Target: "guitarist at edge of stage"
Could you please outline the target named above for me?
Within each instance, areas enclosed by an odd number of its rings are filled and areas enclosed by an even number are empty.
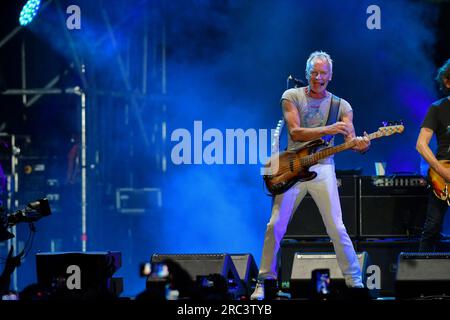
[[[447,185],[450,181],[450,78],[450,59],[448,59],[438,71],[436,78],[441,90],[446,96],[432,104],[429,108],[421,127],[416,146],[417,150],[430,166],[429,177],[432,187],[430,191],[425,222],[420,241],[419,252],[433,252],[439,240],[445,214],[450,204],[449,197],[450,187],[447,191]],[[437,151],[435,156],[428,145],[434,133],[436,135],[437,143]]]

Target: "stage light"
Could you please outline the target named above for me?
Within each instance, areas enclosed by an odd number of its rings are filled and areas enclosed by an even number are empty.
[[[27,2],[22,9],[21,14],[20,12],[19,22],[21,26],[24,26],[30,23],[34,18],[36,16],[40,6],[41,0],[28,0]]]

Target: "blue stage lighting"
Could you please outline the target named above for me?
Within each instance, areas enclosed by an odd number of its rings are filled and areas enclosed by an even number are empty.
[[[30,23],[36,15],[38,11],[40,6],[41,0],[29,0],[24,6],[22,9],[21,14],[20,12],[19,22],[21,26],[24,26]]]

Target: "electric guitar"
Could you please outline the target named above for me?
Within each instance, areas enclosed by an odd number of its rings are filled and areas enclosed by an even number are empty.
[[[450,183],[444,180],[435,170],[430,167],[428,173],[432,187],[433,187],[433,191],[437,198],[444,201],[447,201],[447,203],[450,207],[449,191],[450,193]],[[450,160],[440,160],[439,162],[446,168],[450,168]]]
[[[316,148],[326,145],[323,139],[317,139],[310,142],[298,150],[292,151],[290,150],[275,154],[269,158],[268,162],[264,165],[264,173],[263,178],[268,191],[273,195],[284,193],[296,183],[300,181],[308,181],[314,179],[318,174],[308,169],[320,160],[342,151],[352,148],[356,145],[356,138],[336,146],[324,148],[315,153]],[[370,140],[385,136],[389,136],[396,133],[401,133],[405,130],[403,125],[388,126],[381,127],[375,132],[367,136]]]

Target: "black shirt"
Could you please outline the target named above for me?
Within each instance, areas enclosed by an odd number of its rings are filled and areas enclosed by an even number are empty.
[[[439,160],[450,160],[450,101],[447,97],[433,103],[430,107],[424,120],[421,127],[430,128],[436,135],[437,143],[437,147],[436,158]]]

